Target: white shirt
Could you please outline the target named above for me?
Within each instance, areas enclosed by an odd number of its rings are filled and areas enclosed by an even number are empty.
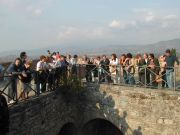
[[[110,65],[118,65],[118,59],[116,57],[116,60],[114,60],[110,59]]]
[[[57,60],[54,65],[55,65],[55,68],[61,67],[61,61],[59,60]]]
[[[46,69],[46,63],[41,61],[40,60],[37,64],[36,69],[36,71],[38,71]]]
[[[72,65],[76,65],[77,63],[77,59],[73,58],[70,60],[70,64]]]

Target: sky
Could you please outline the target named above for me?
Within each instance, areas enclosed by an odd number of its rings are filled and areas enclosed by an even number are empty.
[[[53,46],[63,46],[83,44],[84,46],[109,45],[122,45],[145,44],[154,43],[159,41],[180,38],[180,0],[0,0],[0,51],[13,50],[41,48],[47,47],[51,48]]]

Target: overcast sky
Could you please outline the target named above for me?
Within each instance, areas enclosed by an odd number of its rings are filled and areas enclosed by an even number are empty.
[[[176,38],[180,38],[180,0],[0,0],[0,43],[1,51],[16,49],[30,49],[58,45],[63,46],[71,44],[78,44],[83,43],[84,45],[103,44],[107,45],[112,44],[142,44],[151,43],[163,40],[167,40]]]

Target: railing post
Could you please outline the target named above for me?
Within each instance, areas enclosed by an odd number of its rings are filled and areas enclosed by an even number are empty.
[[[121,73],[121,65],[119,65],[119,84],[121,84],[122,75],[121,77],[122,74]]]
[[[145,84],[145,88],[147,88],[147,67],[145,67],[145,82],[144,80]]]
[[[96,68],[98,69],[98,85],[100,82],[100,73],[101,67]]]
[[[173,75],[174,81],[174,92],[176,89],[176,68],[174,66],[174,77]]]

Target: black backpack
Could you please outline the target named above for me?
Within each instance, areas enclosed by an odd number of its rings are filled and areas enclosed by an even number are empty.
[[[6,100],[4,96],[0,94],[0,134],[6,134],[9,130],[9,111],[8,106]]]

